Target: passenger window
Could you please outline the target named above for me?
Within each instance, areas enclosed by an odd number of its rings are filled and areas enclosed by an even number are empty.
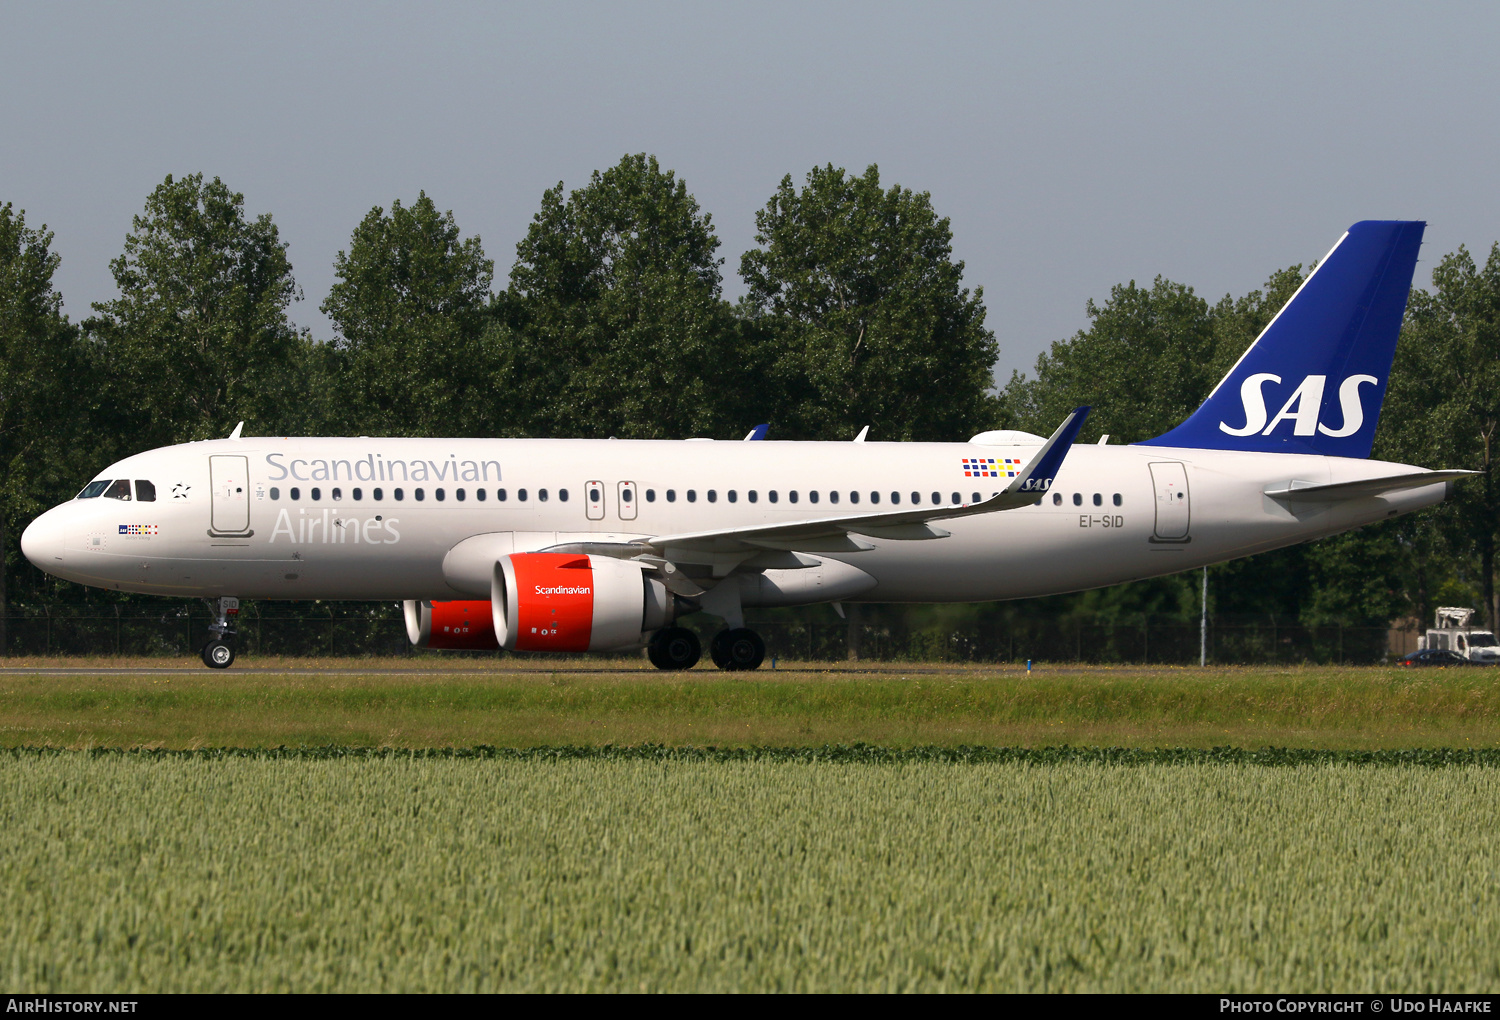
[[[434,495],[436,501],[444,501],[446,494],[444,488],[436,488]]]
[[[690,488],[686,493],[687,501],[691,503],[696,502],[697,498],[696,490]]]
[[[954,492],[950,495],[952,496],[951,502],[954,504],[958,504],[962,502],[961,496],[959,492]]]
[[[404,489],[399,487],[393,490],[394,501],[404,501]]]
[[[466,491],[462,488],[458,488],[455,493],[455,497],[457,501],[464,501],[466,498]]]
[[[476,490],[476,501],[485,502],[487,498],[487,491],[481,488],[481,489]]]
[[[717,494],[716,490],[711,489],[707,491],[707,498],[710,503],[715,503],[717,500]]]
[[[1118,507],[1122,505],[1122,497],[1120,493],[1114,493],[1113,496],[1113,505]]]
[[[770,490],[768,493],[768,498],[769,502],[774,504],[778,502],[779,498],[777,490]]]
[[[667,502],[676,502],[676,491],[673,489],[668,489],[665,494]]]
[[[538,499],[543,502],[547,501],[549,497],[548,489],[543,488],[538,490]]]
[[[646,492],[646,498],[647,502],[655,502],[656,498],[656,493],[654,489],[648,489]]]
[[[383,501],[384,497],[383,489],[378,487],[373,490],[373,499],[376,501]]]
[[[588,496],[590,503],[597,504],[601,501],[602,495],[600,489],[596,487],[590,487],[588,491]]]
[[[1063,502],[1063,498],[1061,493],[1052,493],[1052,499],[1053,505],[1061,506]]]
[[[80,499],[95,498],[101,495],[110,484],[110,480],[97,480],[91,482],[82,489],[76,498]]]
[[[758,502],[758,494],[756,490],[749,490],[747,494],[748,500],[750,503],[754,503]]]
[[[518,501],[525,502],[528,498],[528,489],[522,488],[517,490],[517,497]]]
[[[356,501],[362,501],[363,497],[363,490],[360,488],[356,488],[352,490],[352,498]]]
[[[414,499],[417,501],[424,501],[425,497],[425,490],[419,487],[414,490]]]
[[[289,491],[289,498],[294,501],[300,500],[301,493],[299,487],[292,487]]]
[[[859,493],[856,491],[851,491],[849,495],[849,500],[851,504],[857,504],[859,501]]]
[[[337,501],[342,499],[342,492],[341,488],[335,487],[332,491],[332,499]]]
[[[1074,506],[1082,506],[1082,495],[1078,493],[1074,493],[1072,498]]]
[[[837,491],[830,491],[829,495],[829,499],[830,503],[837,504],[839,500],[839,495]]]
[[[315,502],[322,500],[321,491],[320,487],[313,487],[311,490],[311,500]]]
[[[1093,496],[1093,505],[1098,506],[1102,506],[1102,495],[1099,493],[1095,493]]]
[[[269,489],[269,495],[272,500],[280,500],[280,492],[279,488],[274,486]]]
[[[112,482],[103,494],[107,498],[111,498],[124,501],[131,500],[130,484],[128,480],[123,479]]]
[[[939,492],[931,492],[931,502],[936,505],[941,503],[941,498]]]
[[[920,505],[920,494],[914,491],[910,495],[910,500],[913,505]]]
[[[567,502],[569,498],[569,491],[565,488],[561,488],[558,493],[558,497],[561,502]]]
[[[971,502],[973,503],[977,503],[981,502],[981,494],[977,492],[971,493],[972,497]]]
[[[809,491],[808,498],[810,503],[816,504],[819,499],[819,493],[815,490]],[[795,497],[795,493],[792,495]]]
[[[880,493],[873,491],[870,494],[870,502],[873,504],[878,504],[880,499]]]
[[[156,492],[154,484],[148,480],[141,480],[137,479],[135,483],[136,497],[137,501],[155,501],[156,497]]]
[[[727,494],[729,503],[733,503],[737,502],[737,490],[729,490]]]
[[[502,488],[497,490],[497,501],[503,502],[507,501],[508,494],[506,489]]]

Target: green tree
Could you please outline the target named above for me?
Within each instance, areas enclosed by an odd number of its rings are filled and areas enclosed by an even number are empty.
[[[566,195],[562,183],[548,190],[525,238],[519,244],[508,290],[497,303],[497,325],[508,332],[510,356],[505,392],[518,413],[517,431],[533,435],[672,438],[721,433],[741,426],[752,380],[729,308],[722,297],[719,244],[709,216],[671,171],[662,171],[655,157],[637,153],[594,175],[586,186]]]
[[[810,171],[800,193],[788,174],[764,209],[756,213],[756,247],[741,258],[741,275],[749,290],[740,308],[769,346],[771,391],[780,395],[775,434],[788,438],[849,439],[860,426],[872,425],[877,438],[893,440],[955,440],[965,438],[981,426],[997,350],[994,334],[985,328],[982,288],[971,292],[961,286],[964,264],[953,260],[949,219],[936,216],[928,192],[915,193],[898,185],[883,190],[875,164],[858,177],[830,165]]]
[[[1067,341],[1058,341],[1037,362],[1033,380],[1014,375],[1004,394],[1009,408],[1022,426],[1046,435],[1073,407],[1083,404],[1093,408],[1080,440],[1090,441],[1108,433],[1119,441],[1132,442],[1157,436],[1187,417],[1211,389],[1210,373],[1215,347],[1213,309],[1189,287],[1158,277],[1149,289],[1134,284],[1116,285],[1102,307],[1090,300],[1085,307],[1092,324]]]
[[[24,563],[19,554],[18,536],[33,516],[69,496],[93,467],[94,452],[85,435],[91,420],[94,372],[77,330],[62,313],[62,299],[52,282],[61,258],[51,250],[52,233],[26,226],[25,215],[7,203],[0,207],[0,551],[5,559],[0,574],[0,655],[6,650],[5,616],[11,593],[11,567]]]
[[[1455,484],[1452,496],[1430,516],[1447,554],[1449,571],[1477,559],[1477,579],[1486,619],[1492,627],[1500,625],[1495,588],[1497,533],[1500,528],[1500,481],[1496,477],[1500,421],[1500,244],[1495,244],[1484,266],[1479,266],[1465,247],[1444,257],[1434,270],[1431,291],[1413,290],[1376,441],[1375,456],[1433,467],[1461,467],[1483,472],[1482,477]],[[1413,536],[1428,570],[1430,546]],[[1440,582],[1436,578],[1424,581],[1424,586]],[[1432,606],[1422,605],[1423,617]]]
[[[294,431],[304,422],[311,341],[293,327],[286,315],[291,301],[301,299],[285,249],[269,213],[247,220],[242,194],[232,192],[217,178],[207,184],[199,173],[178,180],[169,175],[148,197],[143,215],[136,216],[123,253],[110,264],[121,297],[93,305],[97,315],[83,324],[106,362],[112,385],[109,395],[126,419],[132,435],[140,446],[222,437],[242,418],[253,432]]]
[[[441,214],[424,191],[409,208],[393,201],[389,213],[375,206],[355,229],[347,252],[340,251],[335,264],[338,279],[321,307],[334,323],[338,334],[329,353],[338,401],[328,412],[335,426],[364,433],[437,436],[493,434],[494,378],[501,364],[485,330],[494,262],[485,257],[479,237],[462,238],[451,211]]]
[[[1134,442],[1160,435],[1183,421],[1196,409],[1302,283],[1301,266],[1293,266],[1273,274],[1264,287],[1237,299],[1227,295],[1212,307],[1188,286],[1157,277],[1149,290],[1132,282],[1115,286],[1103,306],[1090,300],[1085,307],[1092,324],[1068,340],[1057,342],[1037,360],[1034,378],[1015,373],[999,399],[1008,422],[1046,435],[1075,405],[1093,407],[1081,441],[1109,434],[1118,441]]]

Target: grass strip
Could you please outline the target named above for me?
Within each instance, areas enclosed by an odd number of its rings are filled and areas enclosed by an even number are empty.
[[[51,674],[6,672],[0,676],[0,745],[207,747],[343,746],[404,747],[671,745],[773,747],[874,744],[886,747],[1293,747],[1361,751],[1374,749],[1500,747],[1500,670],[1408,671],[1387,668],[1053,669],[1029,674],[1013,668],[923,672],[923,668],[790,670],[739,677],[701,671],[679,674],[575,664],[566,668],[385,674],[297,672]]]
[[[1500,748],[1423,748],[1363,750],[1229,747],[1195,748],[1057,747],[1031,748],[977,746],[893,748],[861,744],[808,747],[703,747],[648,744],[633,746],[548,746],[524,748],[491,747],[398,749],[353,746],[163,749],[97,747],[79,751],[50,747],[16,747],[0,749],[0,761],[53,757],[171,761],[222,761],[238,759],[277,761],[503,761],[526,762],[569,761],[688,763],[817,763],[886,766],[921,764],[981,765],[996,764],[1131,766],[1190,765],[1235,765],[1268,767],[1365,766],[1441,768],[1452,767],[1500,768]]]

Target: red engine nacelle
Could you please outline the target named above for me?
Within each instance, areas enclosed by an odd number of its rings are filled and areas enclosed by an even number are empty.
[[[490,601],[461,601],[435,602],[407,600],[404,604],[407,632],[413,646],[442,650],[497,650],[500,646],[495,633]]]
[[[573,652],[624,649],[639,646],[644,632],[664,626],[674,615],[674,601],[661,582],[646,575],[640,563],[612,558],[581,554],[549,553],[522,553],[501,557],[494,566],[491,601],[493,630],[501,646],[509,650]]]

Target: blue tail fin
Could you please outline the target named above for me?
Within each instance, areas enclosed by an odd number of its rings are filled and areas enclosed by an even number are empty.
[[[1305,453],[1358,458],[1368,458],[1386,388],[1425,223],[1400,221],[1361,221],[1350,228],[1195,413],[1175,429],[1139,445],[1243,451]]]

